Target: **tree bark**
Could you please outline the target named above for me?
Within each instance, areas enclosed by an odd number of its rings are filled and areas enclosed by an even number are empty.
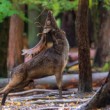
[[[8,37],[9,23],[9,19],[5,19],[1,24],[0,22],[0,77],[6,77],[7,75],[7,64],[6,66],[7,60],[7,55],[8,41]]]
[[[109,10],[108,15],[103,28],[104,28],[102,32],[103,37],[102,40],[102,45],[103,43],[102,48],[102,62],[110,62],[110,50],[109,52],[110,46],[110,12]]]
[[[98,35],[97,39],[97,43],[96,41],[97,45],[97,49],[94,61],[94,65],[97,66],[101,67],[101,65],[102,67],[104,63],[104,59],[105,59],[103,54],[106,54],[109,44],[108,45],[109,39],[107,41],[107,38],[109,38],[109,34],[108,36],[109,32],[109,21],[110,17],[107,13],[107,10],[104,6],[104,1],[102,0],[103,1],[98,1],[98,10],[97,10],[99,15],[98,20],[99,29],[97,29],[98,31],[97,37]],[[104,47],[103,49],[104,45],[106,45],[107,49],[105,48]]]
[[[62,22],[62,26],[61,26],[64,31],[66,32],[67,38],[69,42],[70,47],[76,47],[77,45],[76,37],[75,32],[75,22],[76,16],[75,11],[68,11],[64,13],[63,12]]]
[[[13,67],[14,67],[21,63],[22,63],[23,60],[21,55],[21,51],[23,47],[23,40],[22,36],[23,36],[24,23],[22,19],[17,15],[13,15],[12,17],[11,15],[10,22],[9,39],[9,46],[8,51],[7,66],[9,72]]]
[[[77,30],[78,44],[79,60],[79,92],[91,92],[92,90],[92,77],[91,72],[90,57],[90,49],[89,45],[88,30],[88,0],[79,0],[78,10],[77,15]]]

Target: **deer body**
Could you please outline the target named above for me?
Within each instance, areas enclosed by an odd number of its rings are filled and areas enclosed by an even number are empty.
[[[44,77],[47,76],[53,75],[54,74],[56,78],[57,85],[59,89],[59,96],[62,97],[62,73],[67,63],[68,57],[69,48],[68,41],[67,41],[65,33],[61,30],[57,28],[57,29],[52,30],[48,33],[51,34],[46,36],[50,36],[52,39],[52,41],[53,45],[51,47],[44,50],[37,55],[35,56],[30,60],[14,68],[11,72],[11,79],[9,83],[7,85],[0,93],[0,94],[4,94],[1,105],[2,104],[3,106],[5,103],[6,98],[9,92],[13,90],[14,89],[23,87],[27,86],[30,82],[31,80]]]

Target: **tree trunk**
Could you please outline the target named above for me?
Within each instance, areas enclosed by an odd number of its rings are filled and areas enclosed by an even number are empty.
[[[63,12],[62,23],[62,29],[66,32],[67,38],[69,42],[70,47],[76,47],[77,45],[76,37],[75,32],[75,22],[76,16],[74,11],[68,11],[64,13]]]
[[[14,67],[21,63],[22,63],[23,60],[21,55],[21,51],[23,47],[23,37],[22,39],[23,35],[24,23],[22,19],[17,15],[13,15],[12,17],[11,15],[10,22],[9,39],[9,45],[8,52],[7,67],[9,72],[13,67]]]
[[[110,70],[109,73],[104,84],[102,86],[90,100],[82,105],[82,106],[79,107],[75,110],[90,110],[98,108],[108,106],[106,105],[110,104]]]
[[[94,45],[93,46],[94,42],[93,32],[94,34],[93,26],[93,22],[91,10],[89,8],[88,13],[88,31],[89,37],[88,35],[89,39],[89,43],[91,48],[95,48],[93,47]]]
[[[102,55],[104,50],[106,50],[102,47],[105,45],[108,45],[107,41],[108,41],[110,40],[104,40],[106,37],[106,39],[110,36],[108,36],[109,30],[109,26],[107,26],[109,22],[108,20],[107,22],[107,18],[109,21],[109,17],[107,17],[108,15],[107,14],[107,10],[104,6],[104,1],[98,1],[98,10],[97,10],[99,13],[99,18],[98,19],[99,23],[99,27],[97,37],[98,35],[97,40],[97,47],[98,45],[97,49],[94,61],[94,65],[97,66],[101,67],[104,63],[103,56],[104,55]],[[103,32],[106,31],[108,32]]]
[[[6,77],[7,73],[7,64],[6,66],[7,60],[7,55],[8,41],[8,37],[9,23],[9,19],[5,19],[2,24],[1,22],[0,25],[0,77]]]
[[[90,57],[89,39],[88,34],[88,0],[79,0],[78,10],[77,17],[77,30],[78,44],[79,60],[79,92],[91,92],[92,90],[92,77],[91,72]]]
[[[109,52],[110,48],[110,10],[108,13],[107,20],[106,20],[104,25],[103,28],[104,28],[102,32],[103,37],[102,40],[102,45],[103,43],[102,48],[102,62],[110,62],[110,50]]]
[[[93,36],[91,37],[94,37],[95,42],[94,42],[97,47],[98,43],[97,45],[98,41],[98,38],[97,37],[99,33],[99,10],[97,5],[95,4],[98,4],[98,0],[93,0],[92,3],[91,12],[92,18],[91,16],[93,23]]]

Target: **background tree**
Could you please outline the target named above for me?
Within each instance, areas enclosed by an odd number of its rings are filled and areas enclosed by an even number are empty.
[[[78,46],[77,45],[76,37],[75,32],[75,25],[76,15],[75,11],[68,11],[64,12],[61,18],[62,18],[62,24],[61,28],[66,32],[67,38],[69,42],[71,48],[74,47]]]
[[[14,9],[14,8],[10,1],[6,0],[0,0],[0,63],[1,61],[0,66],[0,72],[1,70],[0,76],[2,77],[6,77],[7,75],[7,56],[8,42],[9,27],[9,17],[14,14],[18,12]]]
[[[9,19],[5,19],[1,24],[0,22],[0,77],[6,77],[7,71],[7,65],[6,67],[7,61],[7,56],[8,42],[8,37],[9,23]]]
[[[10,22],[9,37],[8,56],[7,63],[7,67],[9,71],[14,67],[23,62],[23,60],[21,56],[21,51],[23,48],[23,36],[24,24],[23,20],[17,15],[15,13],[12,17],[11,15]]]
[[[78,44],[79,60],[79,92],[91,92],[92,90],[92,78],[91,71],[90,56],[89,42],[88,31],[88,2],[89,4],[88,0],[79,0],[78,10],[77,15],[77,28],[76,26],[78,40]]]
[[[109,50],[110,49],[110,11],[108,11],[106,15],[107,15],[107,17],[106,20],[103,22],[102,28],[101,28],[102,29],[100,34],[102,35],[102,45],[99,46],[102,47],[102,50],[100,54],[101,54],[102,64],[104,64],[104,63],[108,63],[108,67],[107,67],[109,69],[110,68],[110,64],[109,64],[110,63],[110,51]],[[105,64],[105,67],[106,67],[106,64]],[[104,69],[104,68],[103,68]],[[105,69],[106,69],[106,68]]]
[[[96,55],[94,61],[94,65],[97,66],[101,67],[104,63],[103,59],[101,58],[103,58],[102,55],[103,48],[103,44],[107,42],[103,42],[103,37],[104,37],[103,33],[105,28],[105,23],[107,19],[107,8],[104,7],[104,3],[105,4],[103,0],[100,1],[97,1],[97,11],[98,15],[97,19],[98,23],[97,22],[98,27],[96,31],[94,32],[97,32],[96,42],[97,48]],[[97,16],[96,14],[95,16]]]

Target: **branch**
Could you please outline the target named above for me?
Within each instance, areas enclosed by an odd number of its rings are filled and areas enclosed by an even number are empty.
[[[79,99],[63,99],[49,100],[40,100],[28,102],[25,104],[40,104],[53,103],[72,103],[70,102],[74,103],[78,102],[76,103],[80,102],[79,103],[85,102],[89,99],[83,99],[77,98]]]
[[[23,91],[23,92],[15,92],[15,93],[9,93],[9,96],[21,96],[22,95],[30,94],[30,93],[33,94],[33,93],[36,94],[36,93],[43,93],[44,95],[46,94],[46,95],[48,95],[48,96],[59,95],[59,93],[58,90],[48,90],[48,89],[32,89],[32,90]],[[63,95],[72,94],[73,93],[73,90],[69,90],[69,91],[62,91],[62,93]],[[46,93],[44,94],[44,93]]]

